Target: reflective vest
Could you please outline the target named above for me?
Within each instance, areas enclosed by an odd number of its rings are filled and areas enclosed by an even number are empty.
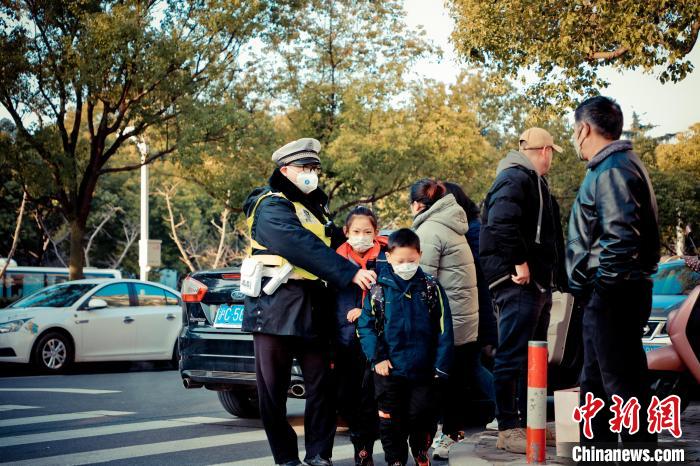
[[[252,234],[252,228],[256,211],[261,201],[266,198],[271,196],[275,196],[289,200],[282,192],[268,192],[258,198],[247,219],[248,232],[250,240],[250,246],[249,255],[262,262],[265,266],[272,267],[278,267],[290,262],[278,255],[259,253],[268,249],[253,239]],[[331,243],[331,238],[326,235],[326,229],[324,224],[300,202],[292,202],[295,208],[296,214],[302,226],[323,241],[329,248]],[[291,277],[293,279],[299,279],[316,280],[319,278],[302,268],[294,266]]]

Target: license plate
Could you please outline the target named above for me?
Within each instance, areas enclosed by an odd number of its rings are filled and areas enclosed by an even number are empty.
[[[244,305],[240,304],[229,305],[227,304],[223,304],[219,306],[214,323],[214,327],[225,328],[241,328],[244,311]]]

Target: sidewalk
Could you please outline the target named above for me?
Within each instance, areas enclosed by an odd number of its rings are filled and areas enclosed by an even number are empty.
[[[455,445],[450,450],[449,459],[450,466],[485,466],[526,465],[525,455],[513,454],[496,448],[496,441],[499,433],[495,431],[484,431],[473,434],[460,443]],[[700,403],[694,401],[681,416],[683,435],[677,442],[670,434],[664,433],[659,439],[661,444],[673,441],[676,447],[682,447],[685,451],[685,464],[700,464]],[[556,457],[556,447],[547,447],[546,464],[553,464],[570,465],[575,464],[570,458]]]

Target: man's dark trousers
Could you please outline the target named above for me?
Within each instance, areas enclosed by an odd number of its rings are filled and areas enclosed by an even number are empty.
[[[519,285],[509,280],[493,288],[491,292],[498,315],[499,344],[494,360],[494,382],[496,395],[497,415],[499,430],[507,430],[526,426],[527,384],[526,376],[527,368],[528,340],[546,341],[552,302],[551,290],[542,288],[534,283]]]
[[[624,427],[621,433],[623,443],[636,442],[645,442],[653,445],[656,441],[656,434],[649,434],[647,428],[647,410],[650,399],[650,380],[646,357],[641,341],[643,329],[647,322],[651,311],[652,291],[652,280],[624,282],[602,296],[598,291],[594,291],[591,296],[584,301],[583,330],[584,362],[581,378],[581,403],[585,403],[585,394],[590,391],[596,397],[605,401],[605,405],[592,420],[593,440],[589,440],[581,433],[581,443],[586,444],[617,443],[617,434],[610,431],[609,421],[613,414],[610,410],[612,394],[620,396],[625,404],[631,397],[636,397],[640,404],[639,419],[639,432],[632,437]]]
[[[408,458],[408,450],[407,439],[414,456],[429,449],[435,427],[434,380],[417,381],[395,376],[382,376],[375,373],[374,378],[375,390],[379,413],[379,428],[381,441],[385,454],[385,461],[389,464],[399,461],[405,465]]]
[[[294,336],[282,336],[262,334],[254,334],[254,342],[257,384],[262,422],[276,463],[280,464],[298,459],[297,435],[287,421],[286,412],[287,393],[290,383],[293,358],[296,358],[301,368],[306,392],[306,401],[304,422],[306,458],[312,458],[318,454],[327,459],[331,457],[335,432],[335,415],[333,411],[333,399],[328,346],[319,342]]]

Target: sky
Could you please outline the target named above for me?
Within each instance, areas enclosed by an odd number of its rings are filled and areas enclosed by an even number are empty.
[[[657,125],[649,134],[655,136],[686,131],[690,125],[700,121],[700,46],[696,45],[688,57],[697,69],[679,83],[671,83],[661,84],[654,74],[645,74],[640,71],[626,71],[622,73],[609,69],[602,69],[601,76],[610,81],[610,86],[602,90],[602,94],[614,98],[622,107],[627,122],[631,121],[631,117],[633,110],[641,115],[642,122]],[[449,83],[453,82],[464,65],[460,65],[449,37],[454,28],[454,24],[441,0],[405,0],[406,20],[410,27],[422,25],[429,40],[443,49],[444,54],[440,64],[424,60],[417,63],[414,73]]]

